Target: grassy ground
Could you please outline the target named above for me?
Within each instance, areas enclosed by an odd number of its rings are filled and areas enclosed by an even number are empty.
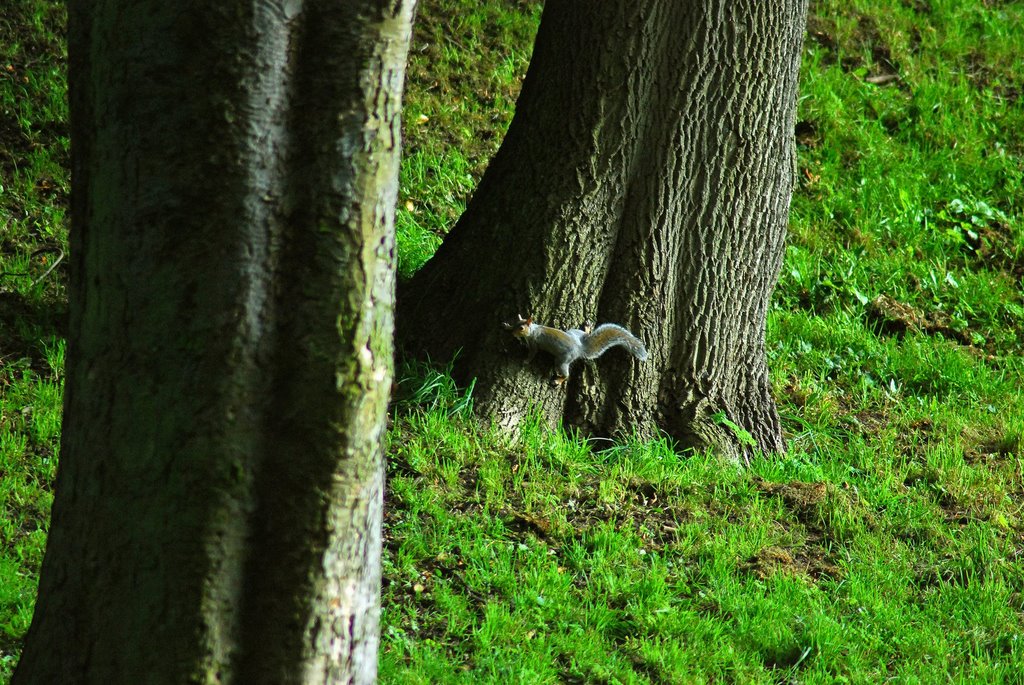
[[[68,152],[63,3],[34,0],[9,0],[0,14],[0,682],[5,682],[16,661],[20,640],[30,623],[38,572],[45,542],[59,442],[64,347],[63,334],[66,273],[59,259],[66,244],[66,211],[68,192]]]
[[[769,321],[769,355],[791,452],[737,472],[703,456],[679,455],[667,444],[589,442],[527,424],[514,444],[465,420],[472,394],[433,369],[405,368],[390,434],[381,680],[395,683],[478,682],[1020,682],[1024,671],[1024,399],[1024,108],[1023,5],[1011,2],[821,0],[813,4],[804,60],[797,132],[801,168],[786,262]],[[0,21],[0,365],[0,681],[6,681],[30,614],[44,536],[58,436],[63,349],[60,325],[64,300],[62,263],[45,278],[63,246],[68,182],[60,3],[16,0]],[[459,214],[509,121],[540,9],[536,2],[423,0],[411,58],[399,223],[400,269],[408,274],[426,259]]]
[[[711,458],[678,456],[666,445],[591,443],[527,427],[516,445],[450,417],[466,397],[436,378],[412,372],[406,384],[431,396],[427,410],[400,406],[392,433],[382,675],[387,682],[882,682],[1019,682],[1024,671],[1024,543],[1022,463],[1024,348],[1022,192],[1024,62],[1017,46],[1024,17],[1019,3],[902,2],[815,2],[805,52],[799,115],[800,176],[785,267],[769,322],[771,366],[791,449],[787,456],[759,461],[748,473],[724,469]],[[477,27],[452,27],[445,17],[469,15],[473,4],[449,0],[423,5],[410,87],[410,160],[428,148],[436,181],[406,172],[402,190],[411,201],[406,217],[439,235],[458,213],[464,194],[419,217],[418,205],[440,189],[469,191],[442,178],[462,171],[462,157],[491,144],[508,114],[481,114],[510,100],[516,80],[500,85],[510,63],[525,68],[529,41],[516,20],[492,10],[488,37]],[[452,102],[460,103],[458,117],[444,122]],[[474,64],[443,61],[449,52]]]

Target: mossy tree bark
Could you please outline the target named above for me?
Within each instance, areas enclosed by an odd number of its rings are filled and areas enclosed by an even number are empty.
[[[513,123],[468,207],[432,260],[408,283],[399,284],[398,336],[406,349],[443,360],[460,350],[456,368],[461,378],[476,377],[476,406],[512,426],[534,405],[553,421],[562,419],[591,433],[650,433],[661,428],[687,446],[714,446],[735,457],[750,450],[722,417],[749,431],[764,451],[784,450],[766,365],[764,335],[766,311],[782,260],[794,166],[793,132],[798,71],[807,0],[682,3],[669,0],[587,3],[547,0]],[[519,312],[563,329],[588,319],[625,324],[647,343],[652,359],[641,365],[618,351],[591,365],[578,364],[565,388],[549,388],[550,360],[541,355],[529,366],[497,324]]]
[[[393,221],[399,150],[399,111],[412,9],[407,0],[324,0],[96,3],[77,0],[68,5],[73,162],[71,315],[63,434],[55,503],[36,612],[14,680],[18,685],[66,683],[284,683],[373,682],[377,661],[382,500],[382,436],[392,373]]]

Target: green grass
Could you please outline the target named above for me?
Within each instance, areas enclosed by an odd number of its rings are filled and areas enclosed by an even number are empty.
[[[1005,451],[1019,448],[1019,433],[997,431],[965,436],[933,436],[934,426],[916,425],[910,439],[900,430],[834,426],[829,440],[814,450],[756,462],[748,473],[725,467],[715,458],[677,455],[667,443],[596,446],[529,424],[514,444],[468,423],[454,429],[443,408],[407,413],[391,433],[382,676],[384,682],[621,682],[736,681],[877,682],[892,676],[900,681],[939,682],[949,673],[956,682],[1014,682],[1023,667],[1019,505],[1004,488],[1020,486],[1019,461]]]
[[[1023,13],[1018,4],[890,3],[816,3],[804,59],[799,115],[800,175],[785,266],[769,320],[770,364],[791,451],[738,472],[704,456],[679,456],[667,445],[588,443],[529,425],[515,442],[460,420],[432,395],[422,411],[401,404],[391,434],[382,677],[385,682],[882,682],[1018,682],[1024,665],[1024,542],[1022,465],[1024,349],[1022,187],[1024,61],[1017,48]],[[426,143],[437,162],[454,157],[434,178],[465,174],[459,143],[443,135]],[[403,179],[408,196],[425,196],[452,186],[419,174],[415,140]],[[471,73],[452,69],[449,87],[462,89],[493,74],[495,61],[485,55]],[[445,70],[428,61],[430,84],[445,83]],[[887,73],[899,78],[879,85],[867,79]],[[524,46],[494,44],[518,57]],[[449,227],[462,205],[456,201],[446,218]],[[465,395],[451,387],[452,404]]]
[[[400,183],[400,198],[396,215],[399,274],[407,277],[416,271],[433,253],[465,207],[466,202],[510,122],[521,79],[528,65],[541,5],[529,0],[483,3],[460,0],[446,0],[420,4],[415,28],[408,70],[404,115],[404,147]]]
[[[797,128],[800,169],[786,260],[768,321],[769,362],[790,451],[738,471],[704,455],[678,454],[668,442],[590,441],[528,421],[513,439],[471,421],[472,388],[457,388],[443,369],[407,365],[401,374],[389,433],[381,681],[399,683],[950,682],[1019,683],[1024,665],[1024,288],[1024,60],[1019,49],[1024,13],[1021,3],[863,0],[814,2],[804,58]],[[58,439],[63,360],[64,267],[39,280],[64,245],[68,179],[60,3],[18,0],[0,21],[0,270],[28,275],[0,277],[0,682],[6,682],[28,622],[45,534]],[[421,3],[409,71],[398,225],[400,272],[409,274],[426,260],[459,215],[509,122],[540,10],[536,2],[431,0]]]
[[[62,399],[64,355],[63,324],[66,301],[64,264],[60,259],[66,244],[69,151],[65,78],[64,15],[63,3],[37,0],[11,0],[0,17],[0,682],[6,682],[17,660],[21,640],[31,620],[37,580],[45,543],[59,443]]]

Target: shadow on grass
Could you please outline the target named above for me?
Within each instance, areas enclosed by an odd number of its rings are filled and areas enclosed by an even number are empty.
[[[0,362],[9,362],[16,359],[27,359],[33,370],[45,373],[49,370],[40,341],[56,336],[65,337],[67,333],[67,318],[68,312],[66,302],[56,297],[39,298],[14,292],[0,292]]]

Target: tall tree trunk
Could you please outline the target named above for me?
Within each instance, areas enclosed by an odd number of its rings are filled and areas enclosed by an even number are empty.
[[[459,350],[458,373],[475,377],[477,406],[511,426],[535,405],[551,420],[564,419],[593,433],[666,431],[687,446],[715,446],[734,457],[748,449],[730,422],[750,432],[761,449],[778,452],[784,448],[766,367],[764,337],[766,310],[781,264],[794,169],[793,131],[797,79],[807,0],[682,3],[671,0],[590,3],[548,0],[513,123],[465,213],[431,261],[408,284],[399,284],[399,335],[405,347],[444,359]],[[610,353],[594,365],[579,364],[564,388],[549,388],[542,354],[529,366],[497,323],[520,312],[562,329],[587,319],[625,324],[647,343],[652,359],[642,364],[621,353]]]
[[[37,607],[14,683],[368,683],[376,679],[382,502],[382,436],[392,373],[393,221],[399,147],[399,111],[412,8],[406,0],[347,0],[99,3],[75,0],[68,9],[73,161],[71,322],[63,434],[55,503]]]

